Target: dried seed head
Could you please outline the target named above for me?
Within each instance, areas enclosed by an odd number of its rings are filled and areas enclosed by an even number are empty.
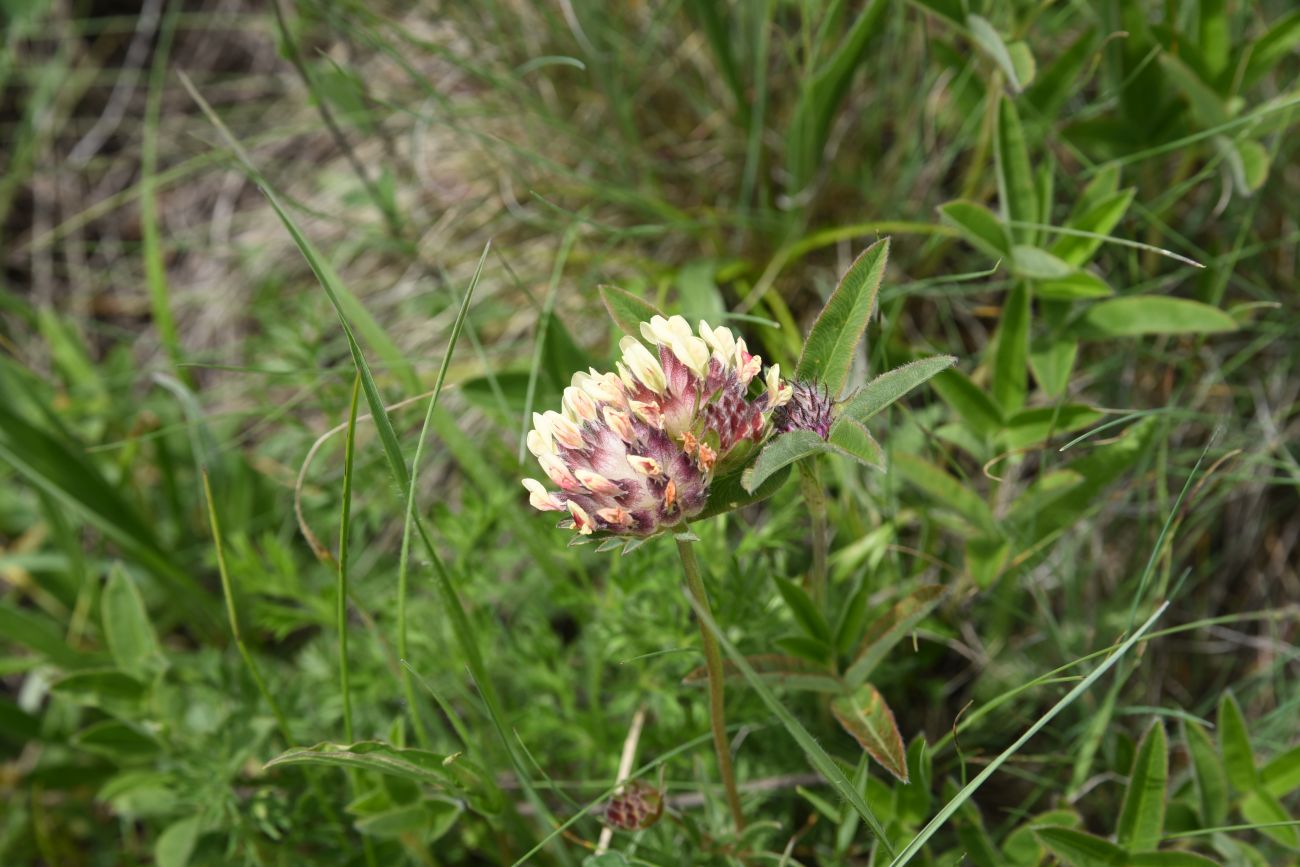
[[[604,818],[607,824],[619,830],[630,831],[644,830],[654,825],[662,815],[664,806],[663,794],[655,786],[640,780],[635,780],[628,783],[620,794],[615,795],[605,807]]]

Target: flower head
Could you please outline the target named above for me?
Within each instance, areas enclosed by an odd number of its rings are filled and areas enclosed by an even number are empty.
[[[814,432],[824,440],[828,439],[833,418],[834,403],[828,389],[823,385],[811,382],[796,382],[785,386],[785,399],[776,410],[773,417],[774,428],[777,433],[784,433],[795,430],[806,430]]]
[[[731,469],[771,432],[771,411],[791,399],[791,387],[780,379],[779,367],[770,368],[760,395],[749,396],[763,362],[725,327],[714,328],[701,321],[695,333],[684,318],[656,316],[639,326],[645,344],[630,335],[620,342],[621,357],[613,372],[578,372],[564,393],[562,412],[535,413],[526,443],[557,491],[532,478],[522,480],[535,509],[570,513],[562,525],[586,536],[598,532],[621,536],[646,537],[665,531],[703,511],[711,481],[720,468]]]

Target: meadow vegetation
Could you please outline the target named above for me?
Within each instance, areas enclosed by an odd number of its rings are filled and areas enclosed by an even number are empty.
[[[681,865],[1283,865],[1300,863],[1300,138],[1300,12],[1289,2],[858,0],[358,2],[354,0],[0,0],[0,864]],[[524,442],[534,412],[558,409],[573,372],[610,369],[621,337],[656,310],[729,327],[769,364],[827,384],[854,426],[774,442],[748,475],[715,479],[717,508],[677,532],[634,545],[579,544],[530,507],[519,478],[541,475]],[[729,809],[713,748],[703,642],[719,645],[739,810]],[[679,547],[708,595],[686,593]]]

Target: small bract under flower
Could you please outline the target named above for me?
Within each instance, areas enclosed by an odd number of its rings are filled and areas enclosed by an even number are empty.
[[[533,507],[545,511],[567,511],[570,517],[560,525],[586,535],[597,533],[644,538],[672,528],[703,510],[714,474],[742,462],[771,431],[771,413],[791,399],[791,386],[780,378],[779,366],[770,367],[759,395],[750,397],[751,386],[763,365],[726,327],[713,328],[703,321],[694,333],[684,318],[656,316],[640,325],[641,335],[653,350],[630,335],[619,342],[622,355],[615,372],[577,372],[563,396],[563,412],[536,413],[526,443],[557,491],[532,478],[522,480]]]

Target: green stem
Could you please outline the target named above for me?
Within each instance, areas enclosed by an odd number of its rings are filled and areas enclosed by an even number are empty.
[[[717,640],[701,620],[700,629],[706,664],[710,709],[710,719],[715,750],[729,808],[738,834],[743,831],[745,824],[735,780],[725,722],[723,668],[721,652]],[[706,591],[701,578],[699,566],[690,542],[678,539],[677,544],[689,591],[702,610],[711,613]]]
[[[826,498],[814,458],[800,463],[802,493],[810,515],[812,524],[812,549],[813,559],[812,568],[806,580],[806,587],[813,602],[820,611],[825,612],[827,579],[827,560],[829,543]]]

